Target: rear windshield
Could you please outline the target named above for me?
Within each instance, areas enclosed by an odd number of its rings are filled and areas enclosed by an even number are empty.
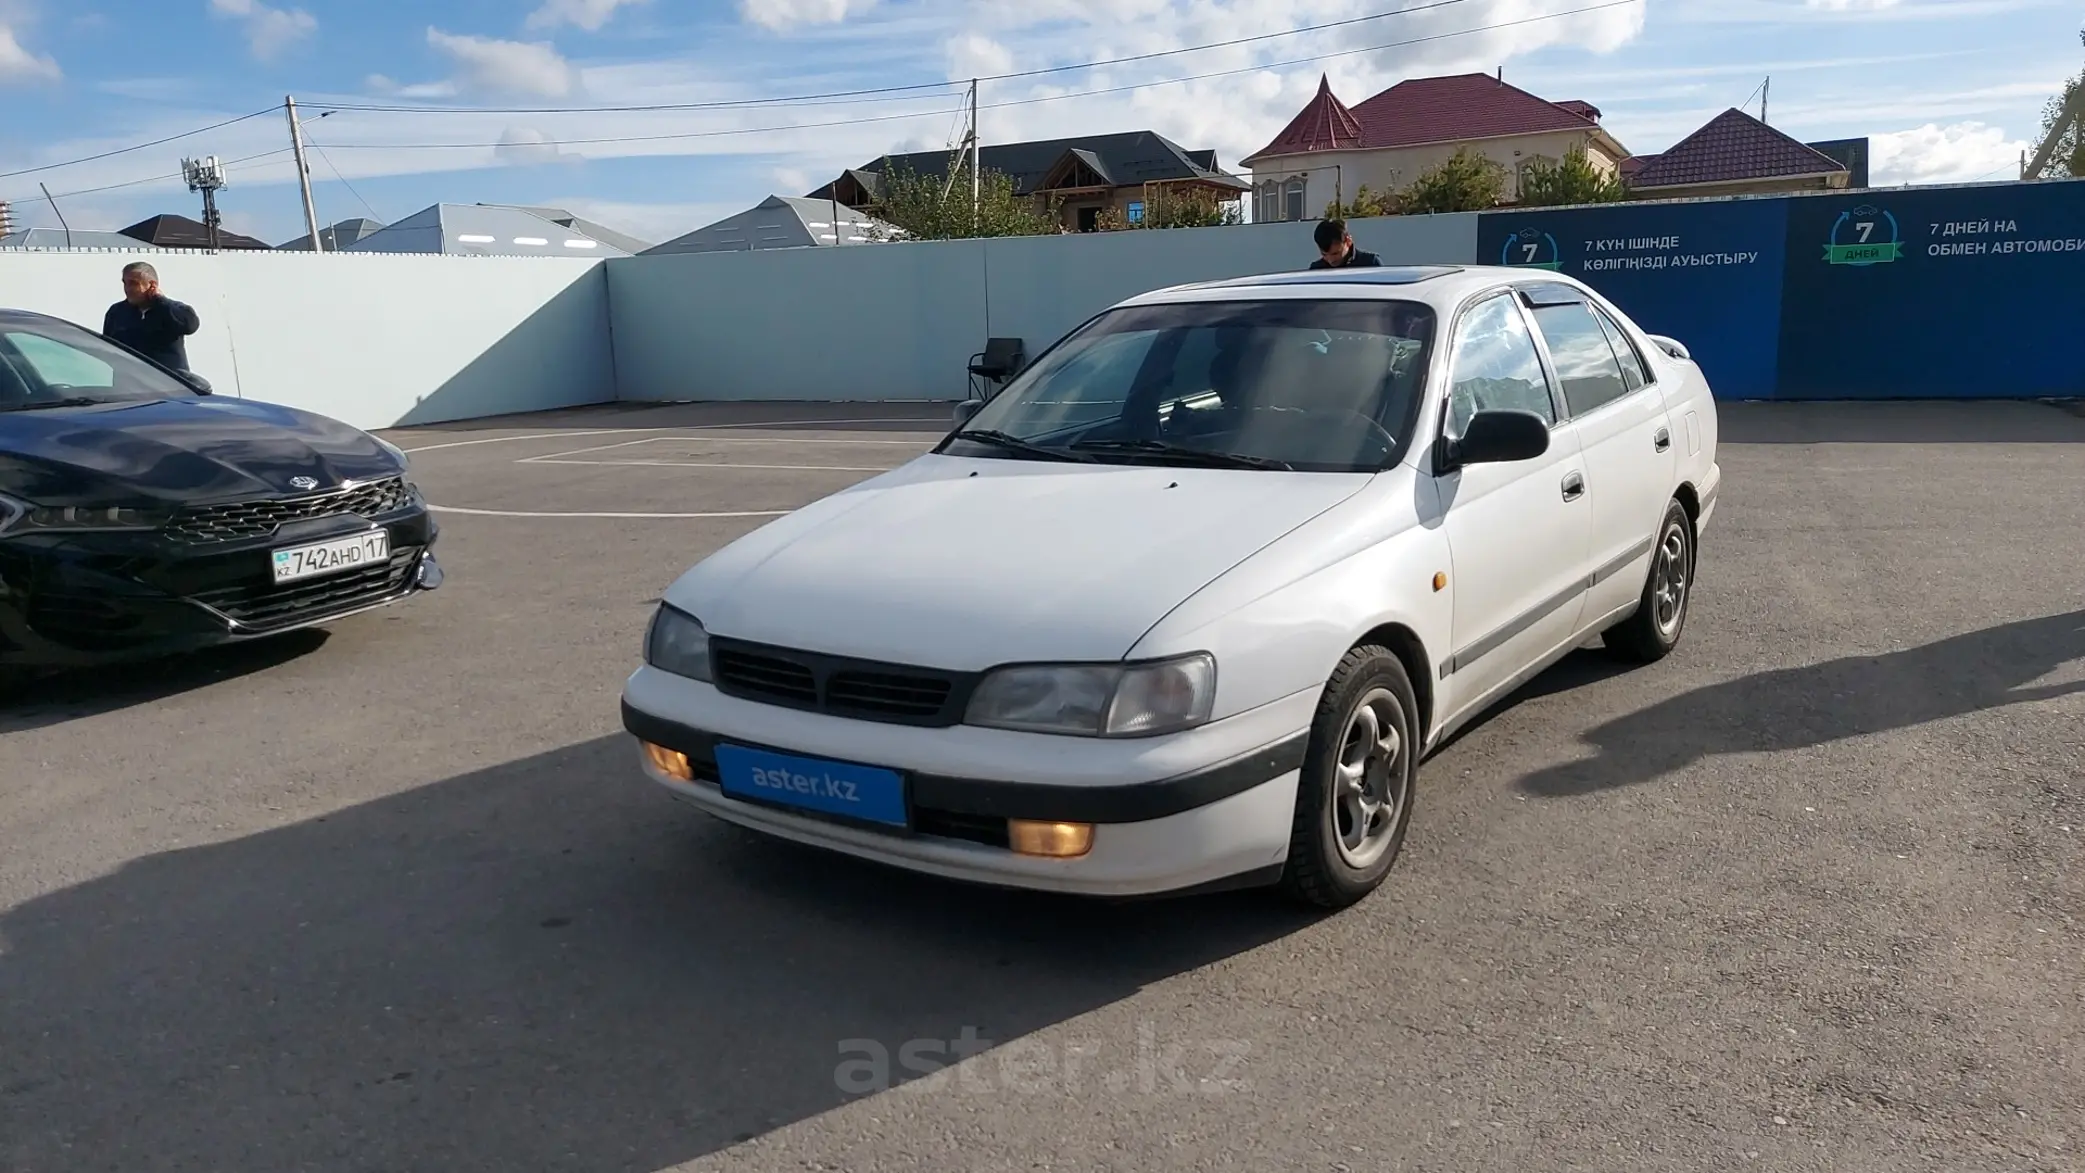
[[[1038,447],[1110,462],[1193,462],[1200,451],[1210,464],[1343,472],[1380,470],[1400,460],[1416,419],[1435,331],[1435,314],[1421,303],[1376,299],[1272,299],[1133,307],[1107,312],[1049,351],[984,406],[963,430],[1000,433]],[[942,450],[961,455],[1023,458],[1012,446],[962,440],[960,431]]]

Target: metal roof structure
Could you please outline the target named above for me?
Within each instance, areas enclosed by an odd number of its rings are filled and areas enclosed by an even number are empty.
[[[384,225],[376,220],[365,218],[351,218],[336,223],[319,231],[326,251],[339,251],[383,229]],[[279,251],[311,251],[311,236],[307,234],[279,246]]]
[[[983,170],[1000,172],[1012,177],[1016,195],[1027,195],[1044,189],[1051,177],[1067,159],[1083,165],[1108,186],[1123,187],[1151,183],[1197,182],[1213,187],[1239,191],[1250,190],[1250,183],[1219,168],[1215,151],[1192,151],[1153,131],[1137,131],[1059,139],[987,145],[979,149],[979,165]],[[920,178],[943,178],[949,173],[953,152],[944,150],[885,156],[848,172],[806,197],[816,202],[839,194],[843,203],[859,189],[872,201],[880,192],[881,176],[900,168]]]
[[[64,229],[39,227],[20,230],[0,238],[0,249],[161,251],[159,246],[131,237],[119,232],[78,230],[68,232]]]
[[[594,257],[634,256],[633,251],[579,228],[573,223],[562,223],[536,211],[501,205],[473,205],[441,203],[415,213],[341,249],[345,252],[417,253],[421,254]]]
[[[1638,189],[1796,177],[1825,176],[1851,171],[1845,163],[1766,124],[1742,110],[1731,107],[1666,151],[1644,159],[1631,178],[1631,187]]]
[[[1581,100],[1548,101],[1485,73],[1407,79],[1350,108],[1335,96],[1325,75],[1315,96],[1267,146],[1247,157],[1242,165],[1249,167],[1262,160],[1327,151],[1389,149],[1560,131],[1599,131],[1600,110]]]
[[[168,248],[210,249],[211,245],[209,230],[202,222],[177,214],[159,214],[121,230],[120,234],[135,240]],[[230,231],[221,227],[217,231],[217,250],[222,251],[272,251],[272,247],[259,239]]]
[[[832,201],[772,195],[758,205],[648,250],[644,255],[746,251],[766,249],[864,244],[895,238],[899,230],[843,204]]]

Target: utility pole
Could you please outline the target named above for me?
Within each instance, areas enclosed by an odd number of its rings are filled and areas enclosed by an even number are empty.
[[[979,128],[978,123],[978,80],[973,78],[970,84],[969,102],[970,106],[971,186],[973,218],[973,232],[978,231],[980,218]]]
[[[285,95],[285,105],[293,152],[307,225],[314,252],[325,252],[312,195],[309,169],[307,165],[301,128],[293,96]]]

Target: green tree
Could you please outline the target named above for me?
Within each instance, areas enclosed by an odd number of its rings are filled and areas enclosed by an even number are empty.
[[[1583,147],[1573,146],[1559,162],[1542,156],[1531,160],[1523,167],[1519,203],[1528,206],[1555,206],[1618,202],[1625,198],[1626,192],[1618,177],[1595,168]]]
[[[2055,146],[2037,178],[2085,177],[2085,123],[2080,88],[2085,85],[2085,72],[2065,82],[2062,92],[2050,98],[2045,105],[2038,145],[2056,134]],[[2085,42],[2085,32],[2081,32],[2081,42]]]
[[[1351,201],[1343,204],[1336,200],[1328,202],[1323,219],[1350,219],[1399,215],[1401,210],[1401,201],[1398,193],[1394,191],[1374,192],[1364,183],[1357,188]]]
[[[1469,147],[1461,147],[1450,158],[1421,174],[1398,195],[1401,208],[1407,214],[1446,213],[1487,210],[1504,203],[1507,172],[1505,167]]]
[[[1032,197],[1016,195],[1013,177],[988,169],[979,173],[977,205],[973,212],[967,163],[958,168],[952,184],[947,176],[921,176],[900,167],[882,175],[882,190],[870,212],[908,240],[942,240],[1010,236],[1050,235],[1059,232],[1056,202],[1044,206]],[[874,239],[899,239],[890,229],[871,228]]]
[[[1220,200],[1215,193],[1205,189],[1182,189],[1169,186],[1146,187],[1142,198],[1143,206],[1141,221],[1130,224],[1120,210],[1111,206],[1101,212],[1098,228],[1103,231],[1225,226],[1242,223],[1242,212],[1236,200]]]

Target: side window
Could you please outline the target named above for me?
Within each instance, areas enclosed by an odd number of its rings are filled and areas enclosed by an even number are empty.
[[[112,388],[115,381],[115,372],[109,364],[57,341],[30,333],[9,333],[4,337],[46,386],[80,388]]]
[[[1499,295],[1485,301],[1462,318],[1455,331],[1447,429],[1449,436],[1461,436],[1471,417],[1481,410],[1523,410],[1532,412],[1554,425],[1556,418],[1538,351],[1511,295]]]
[[[1624,396],[1631,389],[1624,381],[1623,372],[1605,332],[1586,303],[1574,302],[1566,304],[1543,306],[1534,309],[1534,317],[1546,341],[1559,376],[1566,405],[1574,416],[1589,413]]]
[[[1592,306],[1593,311],[1606,334],[1620,364],[1625,384],[1630,393],[1648,384],[1650,379],[1639,352],[1611,316],[1597,306]]]

